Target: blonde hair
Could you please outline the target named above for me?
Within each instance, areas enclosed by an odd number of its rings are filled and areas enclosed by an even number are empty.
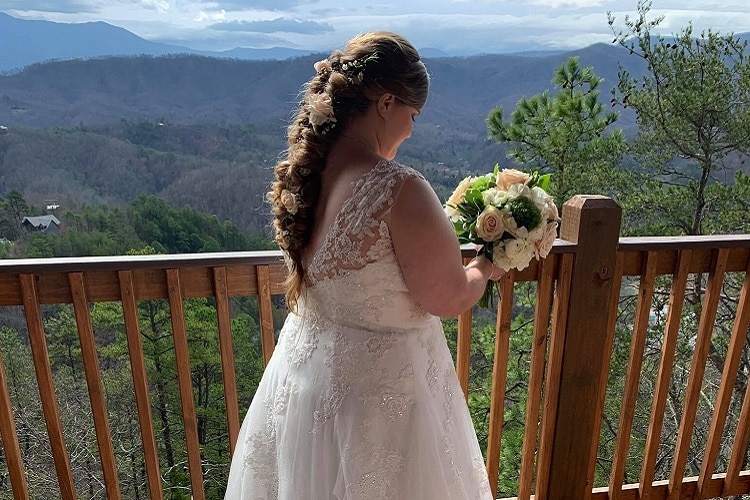
[[[286,283],[286,297],[289,308],[294,311],[303,289],[305,274],[302,261],[302,252],[308,245],[315,222],[315,213],[319,198],[321,173],[325,167],[327,155],[331,145],[352,118],[363,114],[375,99],[385,93],[390,93],[407,105],[420,109],[425,105],[429,88],[429,76],[417,51],[403,36],[387,31],[377,31],[356,36],[349,41],[343,50],[336,50],[329,57],[323,69],[316,68],[317,74],[303,86],[301,104],[288,128],[288,148],[286,157],[275,166],[275,179],[268,194],[272,207],[275,240],[285,252],[290,270]],[[313,95],[316,101],[323,97],[332,107],[333,118],[322,127],[317,120],[311,121],[310,102]]]

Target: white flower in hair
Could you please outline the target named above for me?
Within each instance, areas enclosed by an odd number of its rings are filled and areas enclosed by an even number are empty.
[[[332,66],[330,62],[326,57],[326,59],[319,61],[314,64],[314,68],[316,72],[316,73],[320,74],[324,72],[325,71],[331,71],[332,67]]]
[[[336,122],[331,97],[325,93],[317,93],[315,94],[311,94],[308,98],[307,108],[310,114],[309,119],[310,123],[314,126],[320,126],[332,122]]]

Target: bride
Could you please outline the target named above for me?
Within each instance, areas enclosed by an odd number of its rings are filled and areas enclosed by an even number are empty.
[[[490,489],[473,425],[459,385],[438,316],[455,316],[469,308],[481,297],[488,279],[498,280],[504,272],[482,256],[463,266],[455,233],[430,185],[418,172],[393,161],[401,143],[411,135],[413,125],[428,97],[429,76],[415,48],[401,36],[387,31],[357,35],[342,50],[315,64],[315,74],[305,86],[303,98],[288,131],[289,147],[286,159],[278,164],[269,198],[273,208],[275,235],[289,266],[286,298],[291,311],[240,431],[227,485],[226,500],[290,499],[393,499],[426,500],[491,499]]]

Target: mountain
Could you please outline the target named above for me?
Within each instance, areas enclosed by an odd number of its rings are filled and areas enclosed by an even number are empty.
[[[103,124],[122,119],[152,119],[184,124],[204,123],[243,124],[283,127],[296,100],[301,86],[312,74],[312,66],[319,54],[282,60],[249,61],[190,55],[140,56],[58,61],[34,64],[17,73],[0,76],[0,126],[42,127]],[[596,73],[605,80],[601,93],[606,96],[617,78],[618,65],[622,62],[631,73],[637,73],[639,58],[627,56],[627,51],[612,45],[597,44],[581,50],[560,54],[526,56],[497,54],[466,57],[440,57],[426,59],[432,83],[430,100],[417,124],[440,126],[456,131],[485,132],[484,120],[489,110],[500,104],[511,110],[521,97],[533,95],[550,88],[553,71],[570,56],[579,56],[583,66],[593,66]]]
[[[278,47],[266,49],[237,48],[227,51],[216,52],[195,50],[187,47],[148,41],[125,29],[102,22],[74,23],[60,23],[48,21],[19,19],[0,12],[0,72],[12,72],[34,63],[55,60],[117,56],[182,54],[196,54],[209,56],[248,59],[283,59],[312,53],[308,51]]]
[[[182,54],[163,56],[137,56],[66,60],[34,64],[16,73],[0,75],[0,196],[14,189],[36,204],[52,198],[67,206],[71,203],[106,203],[122,207],[141,193],[154,194],[176,205],[186,205],[231,221],[246,231],[262,228],[268,219],[261,202],[276,160],[283,149],[285,129],[302,85],[313,73],[313,64],[321,55],[310,55],[282,60],[250,61]],[[504,147],[487,139],[486,116],[496,105],[512,112],[519,99],[551,89],[552,72],[571,56],[578,56],[583,66],[591,66],[604,81],[600,88],[602,99],[607,100],[621,63],[633,74],[639,73],[638,59],[615,45],[597,44],[574,52],[543,55],[481,55],[466,57],[437,57],[425,59],[432,80],[429,101],[415,123],[413,135],[399,150],[399,160],[423,172],[441,196],[447,195],[463,174],[489,170],[497,162],[506,164]],[[616,126],[632,127],[634,119],[625,112]]]

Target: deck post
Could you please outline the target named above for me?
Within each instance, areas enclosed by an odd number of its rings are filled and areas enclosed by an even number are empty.
[[[555,410],[548,424],[552,426],[551,432],[545,434],[551,439],[544,447],[550,450],[549,473],[537,480],[546,483],[540,490],[546,491],[546,499],[589,499],[591,495],[597,447],[601,423],[601,407],[606,386],[603,371],[609,369],[610,352],[605,352],[612,333],[607,331],[609,309],[617,306],[610,301],[613,281],[621,220],[621,208],[611,199],[606,197],[578,195],[564,204],[560,238],[577,244],[571,276],[570,291],[557,401],[547,401],[545,407]]]

